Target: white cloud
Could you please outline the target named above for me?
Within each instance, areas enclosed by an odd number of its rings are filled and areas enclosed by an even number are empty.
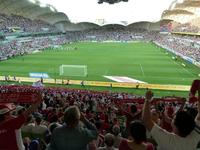
[[[156,21],[160,20],[162,12],[167,9],[168,9],[170,5],[173,0],[129,0],[129,2],[122,2],[115,4],[111,5],[106,3],[100,4],[97,3],[97,0],[39,0],[42,2],[53,5],[57,10],[65,13],[69,18],[72,22],[95,22],[97,18],[98,19],[104,19],[108,22],[112,23],[116,23],[122,21],[126,21],[129,23],[140,21]]]

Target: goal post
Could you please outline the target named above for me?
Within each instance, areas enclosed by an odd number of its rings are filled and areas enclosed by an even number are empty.
[[[84,77],[87,76],[87,66],[85,65],[61,65],[59,69],[59,72],[60,76],[80,76]]]

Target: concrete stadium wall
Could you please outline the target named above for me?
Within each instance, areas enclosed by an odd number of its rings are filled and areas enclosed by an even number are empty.
[[[160,22],[155,22],[157,23],[150,23],[149,27],[149,31],[160,31]]]
[[[127,26],[127,28],[132,29],[142,29],[149,30],[150,23],[148,22],[136,22],[138,23],[133,23]]]

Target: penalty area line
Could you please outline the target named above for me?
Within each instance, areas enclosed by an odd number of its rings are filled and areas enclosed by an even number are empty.
[[[143,68],[141,64],[139,64],[140,66],[141,72],[142,70],[142,75],[145,76]]]

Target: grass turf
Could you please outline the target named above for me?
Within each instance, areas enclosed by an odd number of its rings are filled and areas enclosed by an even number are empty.
[[[135,43],[101,43],[81,42],[79,43],[75,43],[68,45],[64,45],[63,48],[64,50],[53,50],[47,49],[41,53],[37,53],[24,56],[17,57],[4,61],[0,62],[0,74],[2,75],[29,76],[29,72],[40,72],[47,73],[52,78],[79,79],[84,80],[111,81],[103,77],[104,75],[111,76],[125,76],[129,77],[149,83],[160,84],[171,84],[190,85],[193,79],[198,78],[198,74],[200,74],[200,69],[195,66],[184,61],[178,58],[178,60],[172,60],[172,54],[166,54],[166,51],[162,49],[157,47],[151,43],[145,43],[141,42]],[[63,64],[70,65],[87,65],[88,69],[88,77],[69,77],[59,76],[59,66]],[[77,47],[77,50],[65,50],[69,47]],[[180,64],[185,63],[187,67],[184,67]]]

